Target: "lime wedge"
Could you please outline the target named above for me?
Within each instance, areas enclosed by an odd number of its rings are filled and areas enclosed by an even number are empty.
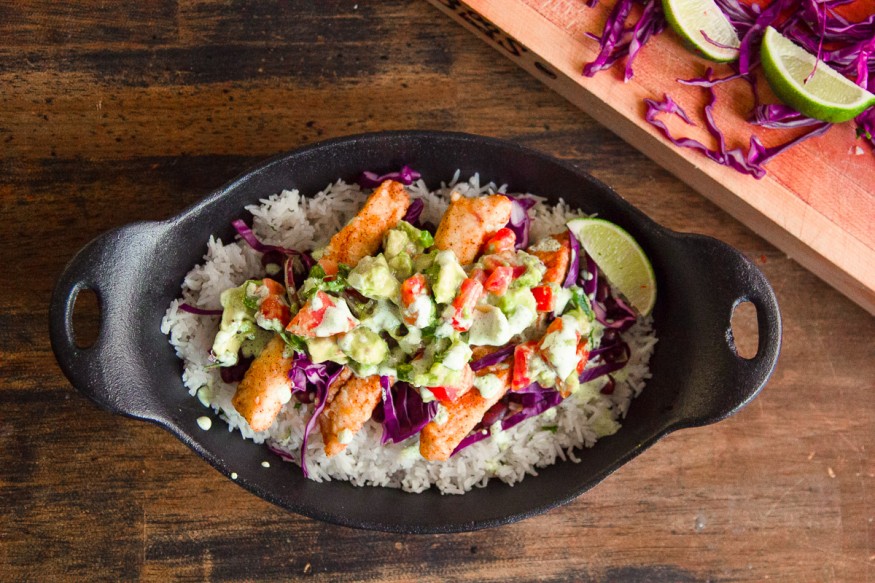
[[[846,78],[823,62],[817,62],[816,57],[783,36],[772,27],[767,27],[761,48],[761,60],[766,79],[774,92],[783,102],[807,116],[829,122],[838,123],[852,119],[869,107],[875,104],[875,96]],[[805,81],[817,64],[817,70],[806,84]]]
[[[740,40],[733,26],[713,0],[662,0],[662,4],[667,20],[676,33],[687,43],[707,58],[719,62],[735,61],[739,55]]]
[[[651,312],[656,300],[656,283],[653,268],[644,251],[628,232],[615,224],[605,220],[596,218],[576,218],[567,223],[568,228],[575,234],[584,250],[592,257],[607,279],[640,315],[646,315]]]

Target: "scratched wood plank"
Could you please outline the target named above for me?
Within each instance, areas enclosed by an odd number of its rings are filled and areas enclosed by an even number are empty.
[[[329,2],[260,3],[207,0],[195,2],[0,3],[0,212],[0,258],[0,490],[0,580],[286,580],[307,577],[326,581],[721,581],[865,581],[875,569],[875,458],[870,448],[875,439],[875,360],[873,319],[758,236],[420,0]],[[670,228],[713,235],[739,248],[761,267],[776,289],[785,319],[785,344],[775,377],[759,398],[739,415],[717,425],[674,433],[579,500],[545,515],[506,527],[462,535],[400,536],[334,527],[286,513],[236,487],[160,428],[107,414],[76,393],[55,366],[47,338],[47,307],[54,280],[74,251],[103,231],[133,221],[167,218],[268,156],[323,138],[363,131],[404,127],[461,130],[509,138],[584,166],[653,218]],[[302,48],[322,41],[323,50]]]
[[[875,218],[875,157],[870,146],[856,139],[852,122],[835,126],[825,135],[805,142],[767,163],[768,175],[760,181],[710,161],[697,152],[673,146],[644,120],[644,98],[661,99],[667,92],[698,121],[698,127],[690,127],[676,117],[661,116],[674,136],[688,136],[707,144],[713,144],[700,114],[708,96],[703,89],[679,84],[676,80],[703,76],[707,67],[715,67],[717,76],[726,77],[734,72],[728,65],[717,65],[691,54],[671,32],[652,38],[636,59],[634,76],[629,83],[622,83],[622,66],[586,79],[581,73],[582,66],[596,57],[598,43],[583,36],[587,33],[599,34],[612,4],[600,3],[592,10],[581,0],[429,0],[433,4],[485,40],[664,167],[781,248],[872,313],[875,309],[875,232],[870,228]],[[747,149],[752,127],[746,121],[754,101],[747,83],[739,81],[718,87],[718,101],[714,111],[717,124],[724,132],[729,146]],[[800,130],[764,130],[755,132],[768,147],[800,134]],[[759,92],[766,102],[776,101],[761,75],[758,79]],[[864,11],[875,5],[868,0],[858,0]]]

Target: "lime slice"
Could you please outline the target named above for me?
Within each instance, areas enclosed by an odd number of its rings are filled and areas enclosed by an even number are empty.
[[[735,61],[739,55],[740,40],[734,28],[714,0],[662,0],[662,5],[667,19],[674,31],[691,46],[707,58],[719,62]]]
[[[606,220],[594,218],[579,218],[570,220],[567,225],[579,240],[583,248],[594,260],[610,283],[619,291],[632,307],[642,315],[651,313],[656,300],[656,284],[654,272],[649,260],[640,246],[626,230]]]
[[[875,96],[846,78],[823,62],[817,62],[816,57],[783,36],[772,27],[767,27],[761,48],[761,61],[766,78],[774,93],[786,104],[807,116],[829,122],[838,123],[852,119],[869,107],[875,104]],[[806,79],[817,64],[816,73],[805,83]]]

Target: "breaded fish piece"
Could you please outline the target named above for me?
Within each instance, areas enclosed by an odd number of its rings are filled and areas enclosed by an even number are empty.
[[[246,419],[253,431],[268,430],[284,404],[291,399],[292,385],[288,375],[292,365],[292,359],[284,356],[285,342],[277,335],[269,342],[261,353],[253,362],[240,383],[232,400],[233,407]]]
[[[381,245],[384,233],[395,226],[402,219],[410,205],[410,198],[404,186],[399,182],[388,180],[375,189],[357,215],[350,220],[348,224],[332,237],[329,243],[325,248],[319,262],[328,274],[333,274],[340,263],[353,266],[365,257],[375,254]]]
[[[542,279],[543,284],[556,283],[561,285],[564,281],[568,272],[571,256],[571,249],[569,236],[567,231],[559,234],[551,235],[550,238],[560,243],[561,247],[557,250],[551,251],[541,251],[527,250],[528,253],[537,257],[544,263],[547,269]]]
[[[506,225],[510,219],[512,204],[509,198],[502,195],[494,195],[475,198],[467,198],[456,192],[452,192],[450,204],[439,225],[434,238],[436,248],[443,250],[452,250],[462,265],[469,264],[475,260],[487,238]]]
[[[344,450],[347,444],[341,441],[341,437],[351,438],[358,432],[371,416],[382,396],[379,376],[374,375],[366,378],[352,377],[336,391],[329,393],[329,401],[319,418],[319,422],[324,444],[325,454],[330,457]],[[340,432],[348,432],[343,436]]]
[[[507,366],[495,365],[478,371],[477,376],[488,374],[495,374],[503,382],[503,390],[498,391],[488,399],[481,396],[480,391],[475,389],[470,390],[454,402],[444,404],[448,414],[447,420],[443,425],[439,425],[433,421],[425,426],[420,435],[420,453],[426,459],[432,461],[446,461],[458,445],[483,418],[487,411],[505,395],[510,386],[510,370]]]

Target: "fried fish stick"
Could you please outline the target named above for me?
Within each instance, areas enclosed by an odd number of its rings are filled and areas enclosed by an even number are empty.
[[[248,422],[253,431],[263,431],[269,429],[284,404],[290,400],[292,386],[288,374],[292,364],[292,359],[285,356],[285,343],[279,336],[275,336],[253,362],[240,383],[232,400],[233,406]]]
[[[330,457],[342,451],[353,437],[370,418],[382,395],[379,375],[374,375],[366,378],[352,377],[335,392],[325,408],[319,418],[320,429],[322,434],[326,455]]]
[[[355,265],[364,257],[375,254],[381,245],[384,233],[395,226],[402,219],[410,205],[410,198],[404,186],[398,182],[387,179],[370,196],[363,207],[349,223],[333,236],[324,250],[319,263],[329,275],[335,273],[338,264]]]
[[[425,426],[420,435],[420,453],[426,459],[432,461],[446,461],[458,445],[483,418],[487,411],[505,395],[510,385],[510,370],[506,366],[496,365],[478,371],[477,376],[488,374],[493,374],[501,380],[503,388],[488,398],[484,398],[478,389],[473,389],[467,392],[456,401],[444,404],[448,414],[446,421],[443,425],[439,425],[433,421]]]
[[[453,191],[450,204],[441,221],[435,235],[435,246],[442,250],[452,250],[461,264],[465,265],[474,262],[487,238],[506,225],[510,219],[512,204],[509,198],[502,195],[496,195],[474,198],[467,198]]]

